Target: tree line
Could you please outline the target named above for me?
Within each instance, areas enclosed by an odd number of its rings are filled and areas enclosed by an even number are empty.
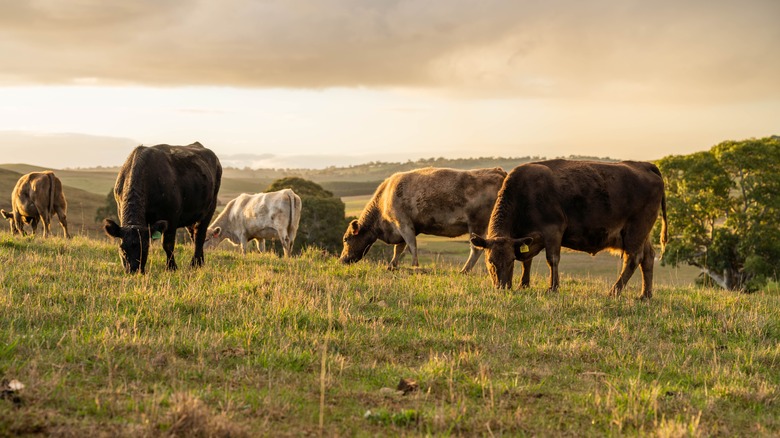
[[[702,271],[701,282],[717,285],[728,290],[754,291],[766,285],[768,281],[777,281],[780,267],[780,136],[723,142],[706,151],[685,155],[668,156],[656,162],[666,181],[670,240],[661,262],[675,266],[682,263],[697,267]]]

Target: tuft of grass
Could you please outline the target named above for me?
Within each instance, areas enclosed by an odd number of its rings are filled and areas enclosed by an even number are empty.
[[[18,394],[21,404],[0,398],[0,435],[200,436],[399,435],[631,435],[686,436],[779,435],[780,329],[777,316],[780,294],[767,290],[749,295],[660,283],[651,302],[636,301],[637,283],[621,298],[607,298],[609,282],[572,269],[565,275],[559,292],[546,293],[546,271],[534,272],[530,290],[494,290],[483,270],[462,276],[459,263],[434,262],[417,269],[386,270],[384,262],[366,261],[346,266],[314,249],[292,258],[218,250],[207,253],[204,268],[165,272],[163,250],[156,244],[151,250],[147,276],[123,274],[114,244],[77,237],[73,239],[15,238],[0,232],[0,380],[18,380],[26,385]],[[405,395],[394,389],[401,378],[417,381],[420,389]],[[182,262],[192,257],[192,246],[176,246],[176,257]]]

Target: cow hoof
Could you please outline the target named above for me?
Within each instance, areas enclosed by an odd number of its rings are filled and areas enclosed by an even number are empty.
[[[639,301],[648,302],[651,300],[652,296],[652,294],[644,294],[639,297],[638,298]]]
[[[393,271],[397,270],[397,267],[392,265],[388,265],[387,268],[388,271]]]

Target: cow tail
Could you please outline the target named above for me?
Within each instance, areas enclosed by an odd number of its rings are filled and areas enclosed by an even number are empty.
[[[53,217],[54,206],[55,190],[55,177],[53,173],[48,173],[48,177],[50,185],[49,196],[49,203],[48,210],[49,216],[51,221]]]
[[[660,237],[661,253],[662,257],[666,246],[668,242],[668,228],[666,208],[666,197],[664,191],[661,201],[662,222],[661,227]]]
[[[291,239],[290,246],[290,255],[292,255],[292,247],[294,243],[292,240],[294,240],[293,232],[294,230],[294,223],[296,207],[296,201],[294,192],[291,189],[287,194],[290,204],[289,217],[289,221],[287,227],[287,234],[289,239]]]

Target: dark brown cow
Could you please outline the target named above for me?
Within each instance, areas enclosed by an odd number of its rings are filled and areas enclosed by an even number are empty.
[[[56,213],[63,229],[65,237],[71,238],[67,226],[67,203],[63,193],[61,181],[50,171],[28,173],[19,179],[12,192],[12,213],[0,209],[0,214],[10,221],[11,230],[14,234],[18,233],[25,234],[24,224],[30,224],[34,234],[37,234],[38,222],[43,221],[43,234],[46,238],[51,232],[50,226],[52,217]]]
[[[561,246],[594,254],[606,249],[622,252],[623,262],[622,270],[616,283],[612,286],[611,295],[619,295],[637,267],[641,268],[643,276],[642,299],[651,299],[654,251],[648,237],[661,209],[662,215],[661,246],[666,244],[666,206],[663,179],[657,167],[651,163],[626,161],[614,164],[597,162],[551,160],[520,165],[511,171],[504,182],[492,213],[487,238],[472,235],[471,244],[486,250],[486,263],[494,285],[500,288],[511,288],[514,260],[520,260],[523,265],[522,287],[528,287],[530,280],[531,259],[544,249],[550,270],[550,290],[556,290],[559,285],[558,266]]]
[[[203,248],[208,225],[216,208],[217,198],[221,182],[222,168],[218,159],[213,152],[197,142],[188,146],[155,145],[151,147],[137,146],[129,156],[118,174],[114,190],[121,225],[107,219],[103,222],[107,235],[121,239],[120,258],[127,273],[139,272],[144,273],[151,239],[162,237],[162,245],[167,257],[166,266],[167,270],[176,270],[177,266],[174,257],[174,248],[177,228],[185,226],[194,238],[195,250],[190,264],[194,267],[204,264]]]
[[[426,168],[394,174],[381,183],[358,219],[351,222],[344,235],[344,245],[340,261],[346,263],[358,262],[378,239],[394,246],[394,254],[389,267],[396,268],[404,250],[408,246],[413,258],[412,265],[418,266],[416,235],[425,234],[449,237],[455,237],[468,233],[483,233],[487,228],[491,210],[506,173],[502,168],[466,170],[439,168]],[[483,251],[472,246],[469,257],[461,272],[468,272],[474,265]]]

